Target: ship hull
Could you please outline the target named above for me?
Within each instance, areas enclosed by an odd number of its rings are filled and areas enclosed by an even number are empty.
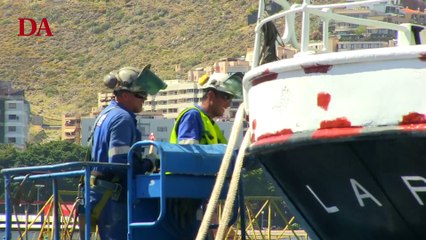
[[[259,145],[251,149],[252,154],[256,155],[273,178],[299,216],[309,228],[311,235],[321,239],[331,240],[336,239],[422,239],[426,234],[425,222],[426,216],[426,158],[426,135],[421,133],[407,133],[384,132],[355,138],[346,138],[337,140],[317,141],[306,143],[289,144],[275,143]]]
[[[426,234],[426,208],[424,204],[426,199],[426,105],[424,90],[426,86],[426,45],[310,55],[277,61],[256,67],[245,75],[244,82],[246,110],[249,116],[251,143],[249,152],[257,157],[282,191],[296,218],[308,232],[312,239],[422,239]]]

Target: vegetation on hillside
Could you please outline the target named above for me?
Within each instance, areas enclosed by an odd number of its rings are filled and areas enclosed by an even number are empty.
[[[124,66],[144,67],[148,63],[152,64],[152,69],[163,79],[185,78],[187,71],[196,67],[210,66],[214,62],[223,57],[238,57],[244,55],[247,49],[253,46],[254,25],[247,25],[247,16],[256,11],[258,1],[254,0],[245,1],[229,0],[0,0],[0,20],[2,44],[0,46],[0,80],[12,82],[15,88],[26,90],[25,94],[31,105],[32,114],[43,116],[46,124],[59,124],[62,113],[72,113],[89,114],[91,107],[96,105],[96,92],[107,90],[102,85],[102,77],[109,72]],[[43,18],[47,19],[53,36],[19,36],[19,18],[31,18],[40,23]],[[402,5],[423,8],[422,2],[415,0],[405,0]],[[315,19],[310,28],[319,29],[313,39],[320,38],[319,19]],[[344,2],[336,0],[317,0],[313,4]],[[175,67],[178,63],[181,67],[181,72],[175,72]],[[290,2],[302,2],[295,0]]]
[[[179,75],[184,79],[188,70],[197,66],[207,66],[223,57],[238,57],[245,54],[247,48],[252,46],[253,26],[246,25],[246,17],[258,1],[192,0],[95,1],[83,0],[42,1],[4,0],[0,2],[0,20],[2,43],[0,54],[0,80],[11,81],[14,87],[26,90],[26,96],[30,102],[33,114],[44,116],[52,121],[59,120],[62,113],[78,112],[86,115],[96,103],[96,93],[104,89],[101,82],[104,75],[123,66],[135,66],[141,68],[151,62],[154,71],[164,79],[174,79]],[[32,18],[39,24],[43,18],[47,19],[51,30],[54,36],[33,36],[25,37],[19,36],[19,18]],[[182,69],[180,73],[175,72],[175,64],[180,64]]]

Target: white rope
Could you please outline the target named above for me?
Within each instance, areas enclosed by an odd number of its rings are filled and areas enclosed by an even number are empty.
[[[224,208],[222,219],[220,221],[218,230],[216,234],[216,240],[223,240],[225,237],[225,232],[230,221],[236,196],[238,189],[241,174],[243,163],[246,148],[250,143],[250,130],[245,135],[242,143],[239,150],[231,180],[229,189],[225,203]]]
[[[240,104],[235,119],[229,139],[227,147],[222,161],[210,199],[208,203],[207,208],[202,221],[197,235],[196,240],[203,240],[206,238],[212,218],[220,196],[226,177],[226,173],[227,173],[238,137],[238,133],[241,131],[242,125],[244,118],[244,104]]]

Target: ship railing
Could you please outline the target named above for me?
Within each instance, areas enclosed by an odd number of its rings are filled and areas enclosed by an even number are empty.
[[[262,28],[266,23],[285,17],[284,34],[276,40],[291,44],[295,48],[300,50],[299,55],[304,55],[313,53],[309,50],[310,22],[310,15],[314,15],[322,18],[323,39],[322,37],[323,53],[328,51],[329,26],[331,21],[351,23],[359,25],[377,27],[398,31],[397,42],[398,46],[414,45],[422,43],[426,37],[425,31],[421,32],[424,27],[412,24],[397,24],[369,19],[357,18],[331,12],[335,8],[340,8],[375,4],[383,2],[387,2],[387,0],[372,0],[333,4],[317,5],[311,5],[309,0],[304,0],[302,4],[293,4],[291,7],[286,0],[272,0],[282,7],[285,11],[274,14],[268,17],[264,17],[265,13],[265,5],[264,0],[259,0],[259,7],[258,11],[257,24],[255,28],[255,41],[253,55],[253,61],[252,68],[259,66],[261,50],[261,44]],[[300,44],[296,37],[295,22],[295,13],[302,13],[302,18]]]

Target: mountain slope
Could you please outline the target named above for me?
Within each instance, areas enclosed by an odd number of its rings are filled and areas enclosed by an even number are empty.
[[[59,120],[62,113],[69,112],[89,113],[91,107],[96,106],[96,95],[98,91],[104,90],[101,79],[110,71],[125,66],[135,66],[141,68],[150,62],[154,71],[164,79],[176,79],[175,65],[180,64],[182,68],[181,77],[186,77],[186,71],[197,66],[206,66],[223,57],[237,57],[245,54],[246,49],[252,46],[254,26],[246,25],[246,15],[254,9],[258,1],[194,0],[168,0],[108,1],[72,0],[40,1],[4,0],[0,3],[0,22],[2,43],[0,47],[0,80],[12,82],[14,87],[26,90],[26,97],[31,102],[32,114],[44,116],[46,119]],[[32,18],[39,24],[42,18],[46,18],[54,36],[48,37],[41,32],[43,36],[19,37],[19,18]]]

